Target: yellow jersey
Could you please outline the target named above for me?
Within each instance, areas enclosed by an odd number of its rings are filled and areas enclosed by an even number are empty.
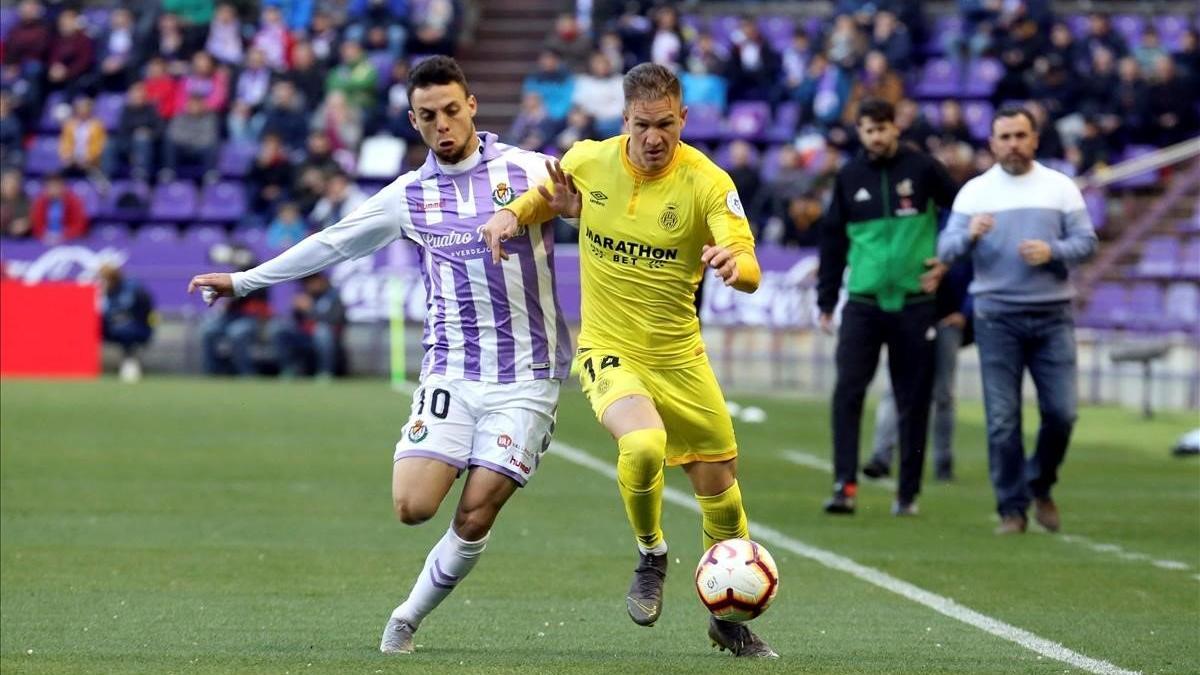
[[[754,290],[762,276],[754,254],[754,241],[738,194],[730,176],[695,148],[680,142],[669,165],[652,175],[635,167],[627,156],[628,134],[601,141],[577,142],[560,161],[581,193],[580,244],[582,323],[578,347],[611,350],[652,367],[686,367],[704,359],[704,349],[693,297],[704,272],[700,258],[705,244],[719,244],[735,255],[739,271],[738,286]],[[536,190],[530,190],[508,206],[521,224],[540,223],[556,215]]]

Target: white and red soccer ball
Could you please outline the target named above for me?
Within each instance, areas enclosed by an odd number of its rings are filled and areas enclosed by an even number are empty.
[[[714,616],[724,620],[741,622],[751,620],[764,612],[775,597],[779,586],[779,576],[777,567],[770,553],[760,545],[747,539],[730,539],[715,544],[704,553],[697,568],[695,579],[697,591],[701,601]]]

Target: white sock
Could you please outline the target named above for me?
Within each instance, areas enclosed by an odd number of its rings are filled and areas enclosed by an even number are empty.
[[[665,539],[664,537],[655,547],[649,548],[644,547],[639,542],[638,546],[639,550],[642,554],[665,555],[668,549]]]
[[[443,601],[471,570],[486,547],[488,535],[477,541],[472,542],[463,540],[456,534],[451,526],[427,556],[424,566],[407,599],[392,612],[392,617],[404,620],[415,629],[426,616]]]

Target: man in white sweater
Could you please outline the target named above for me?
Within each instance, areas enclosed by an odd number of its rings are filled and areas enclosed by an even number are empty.
[[[998,164],[965,185],[957,195],[948,224],[939,239],[938,256],[947,265],[963,255],[971,255],[976,273],[969,289],[974,296],[976,339],[980,356],[988,434],[989,466],[1001,520],[997,534],[1023,533],[1027,525],[1026,510],[1033,501],[1036,521],[1052,533],[1060,528],[1059,511],[1050,494],[1067,449],[1076,416],[1077,394],[1076,349],[1071,302],[1075,294],[1069,280],[1069,269],[1093,255],[1098,243],[1080,191],[1070,178],[1035,161],[1038,139],[1034,117],[1022,107],[1003,107],[993,119],[990,145]],[[1041,421],[1034,456],[1025,458],[1021,425],[1022,379],[1027,368],[1036,386]]]

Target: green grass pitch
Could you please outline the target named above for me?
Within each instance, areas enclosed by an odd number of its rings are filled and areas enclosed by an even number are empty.
[[[701,546],[697,515],[672,504],[663,506],[672,563],[663,618],[655,628],[637,628],[624,614],[623,596],[636,557],[615,486],[607,477],[553,455],[504,511],[478,568],[417,632],[418,654],[396,658],[377,653],[379,634],[390,610],[403,598],[429,547],[446,529],[456,491],[434,521],[417,528],[402,527],[390,513],[390,458],[410,401],[379,382],[360,381],[332,384],[153,379],[141,384],[4,381],[0,433],[0,666],[2,673],[581,673],[750,672],[863,673],[1043,673],[1084,672],[770,544],[783,576],[777,603],[752,625],[783,655],[778,662],[737,663],[711,649],[704,634],[705,616],[690,583]],[[738,426],[742,488],[750,518],[805,543],[837,553],[1092,658],[1144,673],[1200,673],[1200,461],[1171,458],[1166,450],[1177,435],[1197,423],[1195,415],[1166,415],[1145,423],[1130,410],[1084,409],[1057,494],[1069,539],[1033,532],[1022,537],[995,538],[979,403],[961,405],[955,484],[926,484],[917,519],[893,519],[887,489],[863,484],[858,515],[835,520],[818,512],[829,487],[829,474],[787,461],[789,449],[828,458],[828,402],[739,397],[766,410],[766,423]],[[610,463],[616,452],[579,393],[569,386],[560,409],[557,439]],[[668,484],[687,490],[681,471],[671,470]]]

